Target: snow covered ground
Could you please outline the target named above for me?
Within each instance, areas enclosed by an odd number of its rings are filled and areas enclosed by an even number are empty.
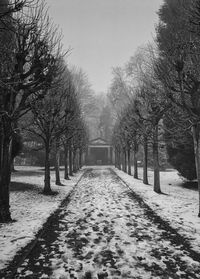
[[[171,226],[177,229],[179,233],[188,238],[190,242],[193,249],[199,252],[200,250],[200,218],[197,217],[198,213],[199,200],[198,199],[198,191],[194,189],[190,189],[184,188],[183,183],[184,182],[180,177],[175,170],[170,170],[165,172],[161,172],[161,189],[164,194],[158,194],[153,191],[153,172],[149,170],[149,181],[150,185],[144,185],[141,180],[137,180],[130,176],[119,170],[114,168],[115,172],[138,194],[142,197],[145,202],[160,216],[165,220],[169,222]],[[142,169],[139,169],[139,178],[143,179],[142,178]]]
[[[7,224],[0,224],[0,269],[5,268],[8,263],[20,249],[33,239],[35,235],[52,212],[56,210],[61,202],[66,196],[76,183],[82,174],[82,170],[74,176],[69,181],[62,179],[61,181],[66,186],[55,186],[55,176],[53,171],[51,172],[52,190],[58,192],[58,194],[54,196],[47,196],[42,194],[44,182],[44,172],[41,168],[33,167],[16,167],[17,172],[12,175],[11,194],[10,193],[11,214],[12,218],[16,220],[16,222]],[[61,177],[63,177],[63,172],[61,172]]]
[[[142,210],[127,196],[117,180],[107,173],[106,167],[96,167],[80,184],[80,190],[75,195],[65,210],[60,222],[56,223],[52,233],[45,246],[45,240],[41,239],[41,249],[33,267],[33,272],[29,267],[28,259],[18,273],[25,275],[15,278],[31,278],[35,269],[48,271],[35,278],[50,278],[50,274],[53,279],[69,278],[68,274],[72,278],[105,278],[109,275],[114,278],[200,278],[200,268],[198,263],[189,258],[187,253],[182,253],[177,246],[170,246],[170,241],[163,238],[163,233],[145,217]],[[19,171],[14,174],[12,179],[14,183],[11,188],[11,209],[12,217],[18,221],[11,224],[0,225],[0,269],[4,268],[20,248],[26,245],[34,236],[51,213],[55,211],[61,202],[82,175],[83,171],[80,172],[69,181],[61,180],[67,186],[55,186],[54,172],[52,172],[52,189],[59,192],[57,196],[45,196],[41,194],[43,187],[43,170],[31,167],[25,169],[18,168]],[[194,250],[200,252],[200,220],[197,216],[198,210],[198,190],[183,188],[183,182],[176,171],[161,172],[161,189],[164,194],[160,195],[153,192],[153,172],[149,170],[149,179],[150,185],[143,185],[142,180],[138,180],[114,168],[113,169],[136,193],[140,195],[149,206],[181,234],[189,240]],[[168,275],[172,269],[171,277],[162,277],[163,270],[167,270]],[[140,168],[138,177],[142,178],[142,172]],[[51,247],[46,247],[46,245],[52,241]],[[151,270],[156,272],[152,275]],[[171,260],[174,256],[175,261]]]
[[[111,170],[107,168],[96,168],[85,175],[72,195],[70,203],[62,207],[62,211],[56,217],[51,227],[48,231],[48,235],[44,234],[39,241],[35,250],[18,269],[17,278],[36,278],[31,276],[37,275],[37,279],[41,278],[62,279],[72,278],[77,279],[104,279],[108,278],[117,279],[125,278],[136,279],[171,279],[185,279],[200,278],[200,263],[192,259],[188,250],[169,232],[168,227],[154,221],[152,217],[133,195],[131,191],[127,188]]]

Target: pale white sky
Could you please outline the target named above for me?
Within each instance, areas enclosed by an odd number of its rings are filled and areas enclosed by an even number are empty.
[[[96,92],[107,91],[112,79],[112,67],[121,66],[126,63],[140,45],[147,43],[152,40],[152,37],[155,33],[155,25],[158,21],[158,17],[156,13],[163,1],[161,0],[56,0],[46,0],[49,9],[49,13],[55,23],[59,25],[64,35],[63,42],[65,49],[72,48],[73,50],[71,54],[68,58],[68,63],[82,68],[87,74],[92,87]]]

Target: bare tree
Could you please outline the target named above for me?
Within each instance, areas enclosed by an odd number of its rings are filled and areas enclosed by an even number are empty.
[[[0,82],[1,93],[0,98],[0,131],[1,135],[0,140],[0,221],[5,222],[10,220],[9,201],[9,191],[12,141],[17,125],[17,121],[30,110],[30,105],[44,96],[53,83],[54,78],[57,74],[60,66],[57,58],[61,55],[60,40],[60,36],[57,31],[53,26],[50,21],[43,5],[37,7],[31,8],[23,11],[23,17],[16,17],[14,27],[15,31],[14,35],[5,31],[1,31],[0,36],[4,38],[5,34],[9,34],[12,39],[8,39],[1,41],[1,48],[3,44],[8,46],[5,59],[3,61]]]
[[[14,0],[10,1],[6,0],[1,0],[0,5],[0,21],[4,19],[5,19],[5,17],[11,16],[13,13],[18,12],[21,10],[22,10],[23,7],[28,6],[35,1],[31,0]]]
[[[28,130],[36,135],[42,139],[45,147],[45,155],[46,153],[45,162],[45,169],[44,192],[46,194],[52,194],[50,183],[50,163],[49,159],[50,153],[54,146],[56,149],[55,153],[57,158],[59,155],[59,148],[62,141],[62,137],[64,137],[66,132],[69,131],[69,119],[74,112],[74,108],[70,106],[71,102],[70,99],[73,98],[73,92],[69,90],[68,81],[70,73],[66,70],[61,83],[57,86],[49,90],[49,91],[43,99],[36,102],[31,106],[33,117],[33,124]],[[57,168],[56,177],[56,184],[61,185],[60,180],[59,174],[59,170]],[[58,168],[60,167],[57,165]]]

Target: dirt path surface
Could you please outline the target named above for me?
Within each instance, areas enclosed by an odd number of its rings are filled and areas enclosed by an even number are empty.
[[[100,168],[88,171],[78,185],[68,204],[64,205],[58,216],[55,216],[51,226],[48,230],[40,239],[32,252],[18,270],[15,278],[41,278],[62,279],[66,278],[93,279],[147,278],[200,278],[200,263],[191,258],[190,252],[179,241],[169,237],[169,233],[166,228],[164,229],[157,224],[152,222],[152,218],[134,197],[131,192],[116,175],[112,170]]]

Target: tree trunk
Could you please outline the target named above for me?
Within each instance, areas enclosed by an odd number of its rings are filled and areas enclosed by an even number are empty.
[[[120,151],[116,150],[116,158],[115,156],[116,168],[120,169],[119,168],[119,152]]]
[[[197,124],[192,127],[193,133],[194,148],[195,158],[196,169],[198,184],[199,201],[199,204],[198,217],[200,217],[200,126]]]
[[[76,163],[76,150],[74,150],[72,154],[73,156],[73,160],[72,158],[73,164],[73,172],[76,173],[77,171],[77,170],[76,166],[77,168]]]
[[[69,175],[72,176],[73,176],[73,164],[72,153],[72,149],[70,144],[69,149]]]
[[[115,149],[115,154],[114,152],[115,156],[114,163],[115,168],[117,168],[118,164],[117,153],[116,147]]]
[[[46,194],[51,194],[52,192],[50,182],[50,145],[48,141],[46,144],[45,142],[45,173],[44,184],[44,188],[43,192]]]
[[[122,171],[126,172],[125,171],[125,158],[124,149],[122,149]]]
[[[137,179],[138,179],[138,171],[137,156],[137,150],[134,146],[134,178]]]
[[[66,147],[64,147],[65,153],[65,170],[64,179],[66,180],[70,180],[69,176],[68,167],[68,148]]]
[[[82,150],[80,148],[79,153],[79,168],[82,168]]]
[[[11,176],[11,165],[12,161],[11,157],[12,149],[12,140],[11,136],[6,137],[2,136],[0,140],[1,148],[1,152],[0,157],[1,155],[0,174],[0,222],[3,223],[12,221],[10,212],[9,191]]]
[[[122,169],[121,164],[121,151],[119,149],[118,154],[118,159],[119,165],[118,166],[120,167],[118,167],[120,171]]]
[[[160,184],[160,174],[159,163],[159,159],[158,142],[158,125],[156,125],[154,129],[153,136],[153,156],[154,172],[154,191],[157,193],[161,193]]]
[[[146,137],[144,137],[144,141],[143,145],[144,151],[143,166],[143,183],[147,185],[149,184],[148,181],[148,142]]]
[[[76,156],[76,170],[78,171],[80,169],[79,162],[79,157],[80,153],[79,155],[80,152],[78,148]]]
[[[56,181],[56,185],[57,185],[61,186],[62,184],[60,178],[60,152],[59,148],[58,143],[56,143],[55,150],[55,171]]]
[[[124,170],[126,174],[127,172],[127,153],[125,148],[124,150]]]
[[[130,147],[128,147],[127,152],[128,168],[128,174],[131,175],[131,160],[130,156],[131,154]]]

